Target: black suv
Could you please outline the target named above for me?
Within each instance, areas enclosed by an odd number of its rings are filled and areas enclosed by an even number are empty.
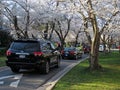
[[[39,70],[43,73],[47,74],[49,72],[50,68],[51,67],[56,66],[54,67],[58,67],[60,66],[60,62],[61,56],[59,51],[55,49],[55,48],[52,42],[44,40],[16,40],[14,41],[13,41],[6,53],[8,61],[7,59],[6,63],[8,67],[9,66],[13,72],[19,72],[20,69],[34,69]]]

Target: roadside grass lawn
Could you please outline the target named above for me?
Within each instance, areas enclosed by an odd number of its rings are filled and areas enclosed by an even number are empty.
[[[103,71],[95,71],[91,72],[86,69],[88,66],[88,60],[85,61],[81,63],[76,66],[59,81],[58,82],[53,89],[54,90],[120,90],[120,53],[116,52],[111,52],[113,53],[107,54],[106,55],[101,53],[100,54],[100,59],[99,61],[103,68]]]
[[[6,58],[5,56],[0,56],[0,67],[5,66],[5,62]]]

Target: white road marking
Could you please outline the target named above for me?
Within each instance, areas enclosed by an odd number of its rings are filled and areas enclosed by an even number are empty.
[[[19,84],[20,80],[18,80],[16,81],[11,83],[10,86],[13,87],[17,88],[18,84]]]
[[[16,87],[17,88],[18,85],[19,84],[20,80],[22,78],[23,74],[11,75],[10,76],[3,76],[3,77],[0,77],[0,80],[3,80],[8,78],[12,78],[15,79],[17,81],[11,82],[11,84],[9,86],[11,86],[11,87]],[[0,84],[4,84],[4,81],[0,81]],[[16,79],[17,79],[17,80]]]
[[[17,75],[13,78],[15,79],[19,79],[16,81],[11,83],[10,86],[13,87],[17,88],[18,84],[19,84],[20,80],[22,77],[21,73],[20,75]]]
[[[9,75],[11,76],[6,76],[0,77],[0,81],[1,80],[9,78],[14,77],[14,75]]]
[[[14,79],[21,79],[23,75],[24,74],[17,74],[19,75],[15,75]]]
[[[0,84],[4,84],[4,81],[0,81]]]

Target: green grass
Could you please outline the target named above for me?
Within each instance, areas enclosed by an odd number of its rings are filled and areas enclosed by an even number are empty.
[[[120,54],[118,52],[114,52],[112,53],[107,55],[101,54],[100,55],[100,63],[102,66],[104,70],[102,71],[96,71],[90,72],[86,70],[88,69],[86,69],[88,66],[88,62],[87,60],[79,64],[75,67],[68,73],[59,81],[58,82],[56,85],[53,90],[120,90]]]
[[[0,56],[0,67],[5,66],[5,62],[6,58],[5,56]]]

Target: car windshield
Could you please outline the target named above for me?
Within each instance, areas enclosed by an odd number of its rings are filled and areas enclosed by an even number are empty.
[[[67,47],[63,49],[66,51],[76,50],[76,48],[74,47]]]
[[[39,44],[36,42],[13,42],[11,48],[11,49],[15,50],[19,50],[32,52],[33,51],[38,51],[39,49]]]

